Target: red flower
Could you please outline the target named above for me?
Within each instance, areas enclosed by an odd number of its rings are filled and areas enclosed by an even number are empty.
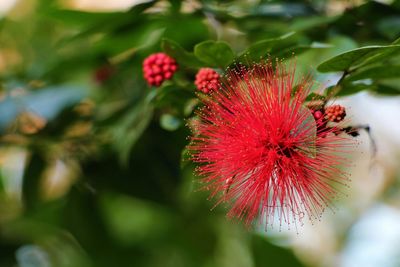
[[[201,68],[196,75],[195,82],[196,88],[206,94],[213,90],[214,90],[218,89],[220,76],[216,71],[210,68]]]
[[[150,86],[159,86],[166,80],[171,79],[173,75],[178,68],[176,61],[165,53],[156,53],[147,57],[143,62],[143,69],[144,77]]]
[[[196,135],[192,137],[189,147],[194,162],[199,163],[197,173],[203,177],[204,189],[211,190],[211,196],[219,199],[217,203],[228,202],[232,206],[227,216],[243,219],[248,225],[257,218],[263,223],[272,225],[276,219],[287,224],[294,223],[306,216],[311,219],[317,219],[333,199],[340,193],[338,185],[343,185],[348,180],[346,174],[338,168],[345,160],[342,152],[349,144],[347,137],[334,135],[333,128],[317,126],[318,120],[323,118],[314,119],[311,110],[305,107],[304,103],[312,84],[308,78],[303,78],[295,85],[294,70],[288,70],[282,65],[278,64],[275,71],[270,63],[256,64],[247,70],[231,70],[223,80],[221,90],[213,91],[209,98],[203,98],[204,108],[197,113],[200,119]]]

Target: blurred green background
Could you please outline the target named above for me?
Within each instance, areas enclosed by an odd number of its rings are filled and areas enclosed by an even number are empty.
[[[0,0],[0,267],[166,266],[245,267],[271,266],[288,267],[306,266],[381,267],[400,266],[400,118],[400,12],[400,1],[255,1],[219,1],[51,0]],[[185,124],[194,116],[193,111],[199,104],[195,94],[194,77],[199,67],[212,67],[221,72],[234,61],[257,60],[268,55],[289,60],[295,54],[298,74],[312,74],[316,80],[314,89],[332,88],[342,76],[338,101],[348,108],[349,125],[369,124],[372,133],[360,132],[359,145],[354,148],[353,164],[349,169],[353,179],[344,197],[315,224],[306,221],[296,229],[278,226],[266,232],[262,226],[249,229],[224,217],[228,207],[214,207],[206,192],[198,191],[198,178],[193,175],[194,166],[187,159],[185,148],[189,131]],[[176,59],[180,67],[174,78],[159,88],[150,88],[143,79],[142,62],[148,55],[162,50]],[[375,141],[377,150],[371,147]]]

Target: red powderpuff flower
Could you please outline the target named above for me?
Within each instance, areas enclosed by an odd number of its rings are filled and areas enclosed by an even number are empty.
[[[166,80],[171,79],[174,74],[178,68],[176,61],[165,53],[156,53],[147,57],[143,62],[143,69],[144,77],[150,86],[159,86]]]
[[[203,93],[207,94],[213,90],[214,90],[218,89],[220,76],[216,71],[210,68],[201,68],[196,75],[195,80],[195,84],[198,90],[202,91]]]
[[[319,218],[324,210],[339,194],[341,185],[345,185],[348,180],[347,176],[339,167],[345,160],[343,151],[349,144],[347,137],[334,135],[332,127],[317,127],[318,119],[314,119],[311,111],[304,104],[312,84],[309,78],[303,78],[295,84],[294,75],[294,67],[289,69],[278,63],[275,70],[269,62],[254,65],[245,71],[231,69],[222,81],[220,90],[213,91],[209,97],[203,99],[204,107],[198,113],[200,120],[197,126],[197,132],[191,139],[191,143],[188,148],[191,152],[193,161],[199,164],[195,172],[203,177],[204,189],[211,191],[211,197],[218,197],[217,203],[226,202],[232,205],[227,217],[243,219],[248,225],[256,219],[266,225],[273,225],[274,221],[297,224],[305,215],[311,220]]]

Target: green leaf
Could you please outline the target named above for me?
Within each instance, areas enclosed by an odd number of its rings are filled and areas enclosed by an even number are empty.
[[[183,112],[185,116],[187,116],[191,115],[194,109],[198,106],[200,102],[198,98],[191,98],[185,103]]]
[[[210,41],[205,41],[196,45],[194,49],[194,53],[197,58],[201,61],[207,64],[208,66],[213,67],[225,68],[227,66],[232,62],[234,58],[234,54],[232,50],[228,44],[224,42],[217,42],[209,40]]]
[[[358,67],[363,63],[367,62],[372,64],[372,60],[379,56],[382,61],[382,56],[387,57],[387,53],[400,52],[400,45],[389,45],[387,46],[369,46],[356,49],[345,52],[334,57],[320,64],[316,69],[320,72],[333,72],[346,71],[353,70]]]
[[[252,45],[240,55],[239,59],[240,58],[250,57],[252,59],[256,60],[270,53],[275,47],[286,48],[288,47],[288,43],[290,38],[291,37],[295,34],[294,32],[290,32],[290,33],[275,38],[259,41]]]
[[[160,88],[159,87],[156,94],[151,101],[155,108],[165,108],[171,111],[171,110],[178,114],[182,116],[186,116],[187,109],[187,105],[189,100],[195,98],[194,89],[185,88],[174,85],[169,85]]]
[[[326,97],[322,95],[312,92],[313,93],[311,93],[307,96],[306,101],[324,101],[324,102],[326,101]]]
[[[26,210],[30,210],[36,208],[40,202],[40,184],[47,165],[46,159],[44,157],[41,153],[33,153],[30,159],[24,172],[22,188],[24,207]]]
[[[377,29],[384,35],[389,38],[394,38],[398,36],[400,32],[400,17],[398,16],[390,16],[392,17],[388,17],[381,20],[377,23]]]
[[[192,156],[189,149],[186,147],[182,150],[181,155],[180,164],[180,168],[182,169],[188,165],[191,161]]]
[[[387,79],[381,80],[375,84],[376,86],[375,90],[374,92],[379,94],[390,95],[396,95],[400,94],[400,77],[398,77],[391,79]]]
[[[117,123],[115,127],[111,129],[111,133],[115,141],[114,145],[119,153],[120,160],[122,164],[127,164],[131,150],[137,141],[146,129],[150,122],[153,114],[153,108],[147,100],[143,98],[143,100],[127,112],[125,116],[121,118],[120,122]]]
[[[123,16],[125,14],[122,12],[89,12],[76,10],[60,9],[49,9],[45,15],[51,18],[62,22],[68,25],[75,26],[82,26],[91,25],[102,22],[108,20]]]
[[[138,242],[142,242],[142,243],[150,238],[156,238],[157,236],[167,232],[171,222],[170,214],[160,206],[158,206],[151,202],[138,199],[126,195],[111,193],[101,195],[100,200],[100,210],[105,219],[105,223],[109,227],[111,235],[122,244],[130,244]],[[130,214],[136,214],[131,219],[127,220]]]
[[[293,252],[285,248],[279,247],[268,242],[267,238],[263,236],[259,235],[252,235],[250,240],[251,248],[255,265],[256,266],[270,266],[293,267],[298,267],[303,266],[293,253]]]
[[[164,129],[170,131],[174,131],[178,129],[181,125],[181,120],[178,118],[170,114],[163,114],[160,118],[160,126]]]
[[[141,13],[153,5],[154,5],[155,1],[151,1],[151,2],[139,4],[134,6],[129,10],[125,12],[114,12],[98,14],[92,14],[84,12],[64,11],[52,13],[51,10],[48,15],[62,20],[68,23],[74,20],[81,22],[84,29],[76,34],[63,40],[60,44],[76,41],[82,39],[88,39],[89,36],[93,36],[94,34],[110,32],[114,31],[115,32],[119,31],[121,27],[125,27],[130,24],[135,25],[143,21],[145,16]]]
[[[381,79],[398,78],[400,73],[400,65],[396,65],[398,66],[380,66],[369,68],[353,74],[349,75],[348,79],[345,80],[352,81],[353,81],[365,79],[370,79],[377,80]]]
[[[148,47],[153,45],[159,42],[164,32],[164,29],[159,29],[157,24],[150,24],[144,25],[138,25],[136,31],[131,31],[126,33],[122,33],[111,35],[111,34],[106,36],[93,45],[93,54],[108,54],[112,56],[128,52],[129,56],[134,52],[139,49]]]
[[[271,52],[271,56],[272,55],[278,58],[286,59],[292,57],[293,55],[297,56],[311,49],[322,49],[331,47],[331,45],[320,43],[315,42],[310,45],[298,45],[281,50],[277,50],[276,52]]]
[[[161,43],[161,46],[164,51],[169,55],[175,59],[180,64],[182,64],[186,66],[195,68],[200,67],[203,65],[195,56],[193,53],[188,52],[182,47],[177,43],[171,40],[167,39],[163,39]]]
[[[299,31],[303,31],[307,30],[314,29],[318,27],[324,26],[338,19],[341,16],[306,16],[308,17],[300,18],[296,19],[290,26],[290,29],[297,32]]]
[[[382,84],[378,84],[376,87],[375,92],[376,93],[384,95],[400,95],[400,88],[392,86],[390,86]]]
[[[367,90],[372,91],[376,90],[376,85],[370,84],[372,85],[361,83],[343,83],[342,85],[338,85],[341,87],[334,86],[327,88],[327,95],[331,95],[332,90],[333,91],[337,91],[338,92],[333,95],[338,96],[345,96],[355,94],[362,91]]]

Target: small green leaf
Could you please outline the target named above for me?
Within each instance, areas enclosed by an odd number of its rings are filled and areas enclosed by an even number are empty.
[[[189,99],[185,104],[184,109],[183,111],[185,116],[190,116],[188,115],[192,114],[193,110],[198,106],[200,102],[198,98],[191,98],[193,99]]]
[[[234,54],[232,50],[228,44],[224,42],[216,42],[211,40],[209,41],[205,41],[196,45],[194,49],[194,53],[197,58],[211,67],[215,67],[224,68],[230,64],[234,59]]]
[[[349,70],[354,69],[367,61],[370,63],[378,56],[386,55],[387,53],[391,53],[400,51],[400,45],[390,45],[388,46],[369,46],[356,49],[345,52],[334,57],[320,64],[316,69],[320,72],[336,72]]]
[[[381,79],[398,78],[400,73],[400,65],[396,65],[398,66],[380,66],[369,68],[353,74],[349,75],[348,79],[346,80],[350,81],[353,81],[365,79],[370,79],[377,80]]]
[[[169,131],[173,131],[177,130],[180,126],[181,124],[181,120],[178,118],[170,114],[163,114],[160,119],[160,124],[162,128]]]
[[[190,152],[188,148],[186,147],[182,150],[181,155],[180,165],[181,169],[182,169],[189,164],[192,157]]]
[[[326,97],[322,95],[312,92],[313,93],[311,93],[307,96],[306,101],[312,101],[312,100],[316,101],[320,100],[318,101],[326,101]]]
[[[162,49],[169,55],[173,57],[180,64],[182,64],[186,66],[195,68],[199,67],[203,65],[195,56],[193,53],[188,52],[182,47],[177,43],[171,40],[167,39],[163,39],[161,45]]]

